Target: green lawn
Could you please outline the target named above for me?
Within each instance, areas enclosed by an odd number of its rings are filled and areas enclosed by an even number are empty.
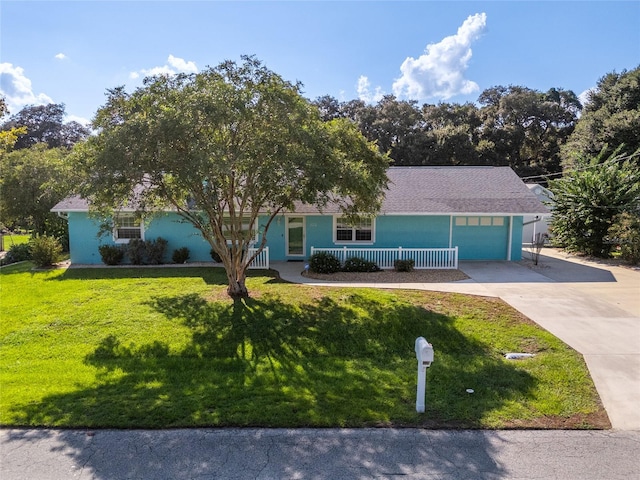
[[[247,283],[253,298],[234,302],[226,297],[224,271],[212,268],[128,268],[33,271],[29,262],[0,268],[1,307],[0,340],[0,424],[7,426],[124,427],[264,426],[272,427],[403,426],[491,428],[530,427],[605,428],[609,425],[581,356],[498,300],[442,293],[338,288],[318,288],[282,283],[270,272],[254,272]],[[435,346],[435,361],[427,375],[427,406],[425,414],[415,413],[416,366],[414,340],[423,335]],[[502,357],[508,350],[537,353],[533,359],[512,362]]]
[[[31,238],[31,235],[23,234],[5,234],[3,240],[4,250],[8,251],[12,246],[17,245],[25,244],[29,242]]]

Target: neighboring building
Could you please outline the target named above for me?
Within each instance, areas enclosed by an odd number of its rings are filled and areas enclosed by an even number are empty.
[[[270,260],[275,261],[308,259],[312,248],[434,248],[443,249],[456,247],[461,260],[520,260],[524,217],[548,215],[548,210],[509,167],[392,167],[387,171],[390,181],[381,210],[375,218],[362,220],[356,226],[344,222],[339,211],[328,206],[321,213],[313,206],[301,204],[292,212],[278,216],[272,223],[267,234]],[[72,197],[62,201],[51,210],[68,218],[70,240],[71,262],[75,264],[101,264],[98,246],[105,243],[126,243],[132,238],[154,239],[160,236],[168,241],[168,260],[174,249],[187,246],[191,253],[190,261],[211,261],[209,245],[190,224],[183,221],[177,214],[170,212],[154,217],[144,224],[137,222],[131,212],[122,211],[117,220],[117,228],[107,237],[98,237],[99,225],[90,215],[87,202],[79,197]],[[267,220],[265,216],[258,228]]]
[[[549,227],[551,220],[551,214],[549,213],[543,215],[526,215],[522,218],[524,223],[522,240],[524,245],[529,245],[533,243],[538,233],[549,239]],[[535,194],[539,201],[550,209],[549,205],[553,202],[553,193],[543,186],[536,184],[527,184],[526,186]]]

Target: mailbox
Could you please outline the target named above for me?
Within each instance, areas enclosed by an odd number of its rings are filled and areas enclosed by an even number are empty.
[[[434,359],[434,353],[433,346],[426,341],[423,337],[417,337],[415,344],[415,351],[419,366],[430,367],[430,366]]]
[[[425,410],[426,375],[426,370],[432,363],[434,359],[434,353],[433,346],[426,341],[423,337],[418,337],[415,342],[415,351],[418,364],[416,411],[422,414]]]

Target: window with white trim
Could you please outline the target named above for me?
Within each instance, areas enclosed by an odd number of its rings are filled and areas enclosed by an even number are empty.
[[[350,222],[346,219],[342,217],[335,217],[335,243],[372,243],[374,239],[374,221],[370,218],[361,218],[354,222]]]
[[[476,216],[462,216],[460,217],[455,217],[455,226],[504,226],[504,217],[496,217],[484,216],[480,217]]]
[[[258,230],[252,227],[248,220],[244,220],[241,226],[241,231],[242,235],[249,238],[249,242],[255,244],[258,240]],[[230,229],[231,225],[231,217],[225,217],[224,219],[223,234],[228,243],[232,242],[232,237]]]
[[[144,231],[143,224],[140,218],[132,214],[117,214],[114,219],[114,225],[113,234],[114,240],[118,243],[127,243],[132,239],[144,239]]]

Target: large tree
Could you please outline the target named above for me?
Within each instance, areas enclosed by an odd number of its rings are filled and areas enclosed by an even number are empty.
[[[50,148],[64,147],[69,148],[79,141],[85,139],[90,133],[88,129],[75,121],[64,123],[65,109],[65,104],[49,104],[47,105],[28,105],[12,116],[0,127],[0,131],[9,131],[18,128],[24,129],[17,139],[14,146],[15,149],[28,148],[38,143],[45,143]]]
[[[576,160],[576,169],[566,174],[563,178],[551,181],[549,187],[554,195],[554,208],[551,227],[556,241],[570,250],[600,257],[608,257],[611,246],[607,244],[608,232],[618,215],[626,213],[636,217],[640,209],[640,168],[632,157],[640,155],[640,150],[633,155],[622,154],[621,147],[604,160],[599,156],[588,158],[580,158]]]
[[[130,94],[120,87],[109,91],[106,104],[98,110],[93,124],[98,133],[76,149],[77,157],[87,176],[80,193],[90,199],[93,207],[114,208],[131,201],[132,192],[136,191],[135,205],[141,210],[152,211],[170,207],[196,228],[222,260],[229,281],[228,292],[233,298],[249,295],[245,283],[246,271],[253,259],[247,253],[247,247],[254,241],[259,215],[266,215],[258,251],[265,247],[269,226],[277,214],[293,210],[297,201],[321,207],[336,202],[346,214],[351,216],[373,214],[379,207],[382,194],[387,183],[386,170],[389,161],[360,134],[354,124],[342,118],[323,123],[317,108],[302,97],[299,84],[288,83],[253,57],[243,57],[243,64],[228,61],[197,74],[145,78],[144,85]]]
[[[9,152],[0,152],[0,224],[32,230],[36,234],[47,234],[61,237],[66,234],[66,223],[50,212],[51,208],[68,194],[72,175],[67,159],[69,154],[68,150],[62,148],[48,149],[42,143],[29,148]]]
[[[583,113],[567,143],[563,150],[563,163],[569,168],[573,166],[576,158],[585,156],[596,157],[604,150],[605,158],[622,145],[624,145],[621,152],[630,154],[640,148],[640,65],[633,70],[607,74],[599,80],[595,89],[590,92]]]
[[[479,96],[479,102],[482,106],[480,111],[483,121],[479,144],[482,163],[494,165],[507,165],[514,169],[520,176],[541,175],[558,172],[560,168],[560,149],[574,129],[578,114],[582,107],[576,95],[571,91],[553,88],[545,93],[519,86],[498,86],[486,90]]]

